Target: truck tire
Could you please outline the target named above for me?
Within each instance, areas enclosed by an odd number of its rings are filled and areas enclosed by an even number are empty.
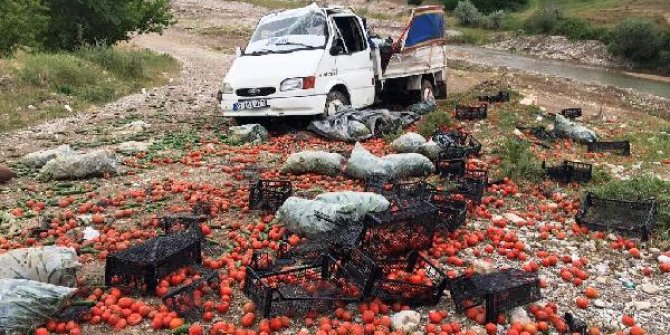
[[[345,94],[337,90],[331,90],[328,94],[326,100],[323,116],[327,117],[335,114],[338,108],[344,106],[351,104],[349,100]]]
[[[435,93],[433,85],[429,80],[425,79],[423,79],[421,83],[421,102],[435,102]]]

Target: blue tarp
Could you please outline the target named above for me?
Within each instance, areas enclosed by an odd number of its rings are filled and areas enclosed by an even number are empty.
[[[412,47],[424,42],[437,39],[440,39],[444,37],[444,16],[442,12],[437,12],[432,11],[424,13],[417,13],[413,19],[410,26],[405,43],[405,48]]]

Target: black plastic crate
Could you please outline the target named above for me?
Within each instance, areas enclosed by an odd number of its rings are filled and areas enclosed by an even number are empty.
[[[270,212],[276,212],[283,203],[287,199],[293,194],[293,189],[290,181],[282,180],[259,180],[250,188],[249,203],[249,208],[253,210],[260,210]]]
[[[439,222],[440,226],[449,231],[453,232],[465,224],[467,216],[467,201],[456,199],[451,192],[441,191],[434,191],[430,197],[430,202],[438,209]]]
[[[451,130],[449,131],[437,131],[433,136],[433,141],[435,141],[441,149],[441,154],[444,159],[455,158],[461,158],[468,155],[479,156],[482,146],[480,142],[470,135],[456,130]]]
[[[303,240],[293,247],[286,247],[278,257],[285,258],[295,258],[305,260],[314,260],[324,254],[331,254],[339,257],[348,255],[351,251],[359,246],[364,231],[364,227],[363,223],[346,221],[340,222],[335,221],[323,214],[317,212],[316,215],[320,219],[334,223],[335,227],[332,231],[324,232]]]
[[[467,161],[465,157],[457,158],[445,158],[446,155],[444,155],[441,152],[436,164],[436,168],[441,177],[446,178],[455,176],[457,177],[461,177],[465,174]]]
[[[246,277],[243,290],[246,296],[256,304],[260,315],[266,318],[281,315],[291,316],[302,315],[310,312],[321,313],[331,311],[339,304],[359,301],[362,296],[360,289],[351,281],[341,276],[342,272],[338,270],[339,264],[331,257],[325,255],[312,264],[296,267],[275,272],[259,273],[250,267],[246,268]]]
[[[263,251],[257,250],[253,252],[249,267],[258,273],[275,272],[289,266],[293,266],[298,264],[299,260],[295,258],[289,257],[288,252],[289,248],[289,244],[285,242],[280,242],[277,252]]]
[[[572,334],[578,333],[580,335],[587,335],[588,333],[588,327],[586,323],[582,320],[575,317],[570,313],[566,312],[564,315],[564,318],[569,329]]]
[[[601,142],[593,142],[587,143],[587,152],[593,152],[597,153],[606,152],[612,152],[622,156],[630,156],[631,152],[630,147],[630,142],[626,140],[626,141]]]
[[[449,289],[458,313],[462,313],[470,308],[486,304],[486,322],[494,322],[501,312],[542,299],[540,287],[540,281],[537,274],[525,272],[517,269],[508,269],[484,275],[462,276],[450,281]]]
[[[397,183],[393,185],[393,192],[390,198],[392,208],[399,208],[397,209],[409,208],[417,206],[422,202],[429,200],[431,192],[435,190],[435,188],[432,184],[422,181],[416,182],[409,182]]]
[[[183,213],[177,214],[163,216],[159,218],[159,221],[164,232],[164,233],[168,234],[173,232],[185,230],[194,230],[199,228],[200,223],[207,221],[207,217],[202,215],[197,215],[189,213]]]
[[[612,230],[626,236],[639,238],[643,240],[648,240],[652,232],[655,228],[655,220],[656,200],[653,198],[646,200],[638,201],[634,201],[610,199],[601,198],[592,193],[587,193],[575,218],[577,223],[586,227],[591,230]]]
[[[468,106],[460,105],[456,106],[456,118],[460,120],[472,120],[483,119],[487,117],[488,105],[484,103],[477,106]]]
[[[516,125],[517,129],[527,134],[529,134],[537,138],[538,140],[551,142],[555,141],[559,138],[555,131],[556,130],[547,131],[545,127],[541,126],[532,126]]]
[[[415,251],[410,252],[407,257],[397,258],[374,259],[371,255],[365,253],[360,250],[356,250],[351,253],[351,256],[343,260],[342,270],[345,276],[355,282],[362,291],[365,298],[378,298],[390,303],[397,302],[413,306],[436,305],[439,301],[448,285],[448,279],[442,271],[430,261]],[[417,275],[421,272],[425,273],[425,280],[413,282],[412,275]]]
[[[140,244],[110,255],[106,258],[105,271],[105,285],[137,290],[150,294],[154,293],[158,281],[165,276],[185,266],[202,264],[201,245],[201,234],[191,230],[187,231],[160,236],[146,241]]]
[[[88,314],[89,316],[92,306],[69,305],[65,307],[57,314],[51,317],[54,321],[61,322],[67,322],[71,321],[78,322],[83,322]]]
[[[488,172],[484,170],[466,170],[463,176],[443,182],[444,190],[452,194],[459,194],[476,204],[480,204],[488,184]]]
[[[582,116],[582,109],[580,108],[567,108],[562,110],[561,110],[560,114],[565,117],[570,119],[574,119]]]
[[[394,256],[403,255],[410,251],[427,249],[431,247],[434,234],[438,227],[438,215],[436,207],[426,201],[422,201],[411,207],[401,208],[394,211],[389,210],[383,213],[367,214],[364,220],[364,230],[362,240],[362,249],[371,254],[382,256]]]
[[[211,290],[218,290],[219,279],[218,272],[209,269],[199,268],[196,270],[200,273],[201,277],[193,281],[189,284],[185,284],[171,289],[162,299],[163,304],[170,310],[175,312],[181,317],[188,321],[192,321],[200,319],[204,313],[203,298],[206,292],[203,292],[208,288]]]
[[[387,175],[378,173],[371,173],[365,181],[364,191],[376,193],[384,196],[388,198],[392,194],[393,190],[393,185],[395,182],[394,180],[389,178]]]
[[[546,162],[543,160],[542,167],[545,171],[547,177],[562,183],[578,182],[583,183],[591,181],[592,177],[592,164],[570,161],[565,161],[557,166],[546,166]]]
[[[478,97],[478,100],[481,102],[495,103],[508,102],[510,101],[510,92],[500,91],[495,95],[483,95]]]

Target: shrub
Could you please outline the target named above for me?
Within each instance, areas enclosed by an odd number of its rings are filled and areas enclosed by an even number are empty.
[[[562,12],[558,7],[554,6],[547,6],[538,11],[535,12],[532,16],[528,18],[524,25],[524,30],[529,33],[542,34],[549,34],[553,32],[560,19],[562,19],[564,16]]]
[[[559,18],[551,33],[557,35],[562,35],[573,40],[597,40],[606,41],[608,37],[608,30],[605,28],[595,26],[588,21],[578,18]]]
[[[544,173],[537,159],[530,149],[530,143],[513,139],[507,139],[502,146],[497,152],[501,158],[501,162],[499,166],[502,177],[508,177],[513,180],[517,181],[521,180],[538,181],[543,177]]]
[[[441,126],[450,126],[453,122],[451,116],[447,112],[438,110],[423,116],[418,126],[418,133],[425,137],[429,137],[433,135]]]
[[[650,21],[645,19],[627,19],[616,25],[612,32],[611,37],[610,49],[614,53],[624,57],[638,64],[648,64],[659,60],[662,49],[664,45],[664,38],[663,33],[660,28]]]
[[[129,39],[129,33],[161,32],[173,22],[169,0],[43,0],[44,4],[49,8],[50,19],[45,38],[46,46],[53,49],[64,49],[73,50],[82,45],[101,43],[112,45],[116,42]]]
[[[499,10],[489,14],[484,21],[485,28],[490,29],[498,30],[502,27],[504,19],[505,19],[505,12],[501,10]]]
[[[409,0],[407,1],[408,5],[417,6],[421,5],[423,2],[423,0]]]
[[[0,56],[10,54],[17,46],[40,47],[42,41],[44,32],[47,24],[46,8],[41,4],[40,0],[0,0]]]
[[[460,21],[463,25],[468,26],[476,26],[480,21],[481,15],[476,7],[473,3],[468,0],[462,0],[464,1],[459,1],[454,12],[454,14]]]
[[[520,9],[528,4],[528,0],[472,0],[472,2],[481,12],[486,13],[491,13],[499,10],[510,11],[516,11]],[[443,0],[443,4],[447,10],[454,10],[457,6],[459,1],[457,0]]]

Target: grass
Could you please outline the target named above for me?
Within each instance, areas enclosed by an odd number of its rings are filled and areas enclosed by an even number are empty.
[[[544,171],[538,163],[538,158],[532,153],[530,143],[524,141],[520,141],[513,138],[508,138],[503,143],[496,153],[502,159],[499,168],[502,176],[508,177],[514,180],[526,180],[536,182],[540,181],[544,175]]]
[[[384,13],[371,11],[370,9],[360,7],[362,8],[355,8],[355,11],[357,15],[368,18],[380,20],[389,20],[395,17],[393,15]]]
[[[429,137],[433,135],[441,126],[449,126],[453,124],[452,116],[447,112],[443,110],[437,110],[426,115],[421,118],[418,125],[418,133],[425,137]]]
[[[290,9],[303,7],[310,4],[312,1],[298,0],[240,0],[240,1],[252,4],[256,6],[263,7],[275,10],[280,9]]]
[[[178,63],[171,57],[144,50],[98,47],[89,47],[73,52],[18,54],[11,58],[0,60],[0,77],[8,78],[0,88],[0,133],[46,120],[62,117],[72,114],[64,105],[69,105],[73,110],[80,111],[93,104],[105,103],[126,95],[137,92],[144,87],[160,85],[166,82],[169,75],[174,74],[179,68]]]
[[[217,36],[229,38],[244,39],[249,39],[254,31],[253,27],[237,26],[215,26],[213,27],[205,27],[196,29],[195,32],[201,35],[206,36]]]
[[[451,29],[459,31],[463,34],[461,36],[447,37],[449,43],[460,44],[465,44],[482,45],[486,44],[490,42],[497,36],[501,34],[501,31],[496,31],[480,28],[464,27],[456,26]]]
[[[630,180],[609,182],[603,185],[594,187],[592,191],[596,194],[601,197],[616,199],[634,200],[641,199],[647,199],[651,197],[655,197],[658,204],[658,209],[656,217],[656,222],[657,230],[664,239],[670,238],[670,182],[662,180],[656,177],[650,175],[636,176]]]

